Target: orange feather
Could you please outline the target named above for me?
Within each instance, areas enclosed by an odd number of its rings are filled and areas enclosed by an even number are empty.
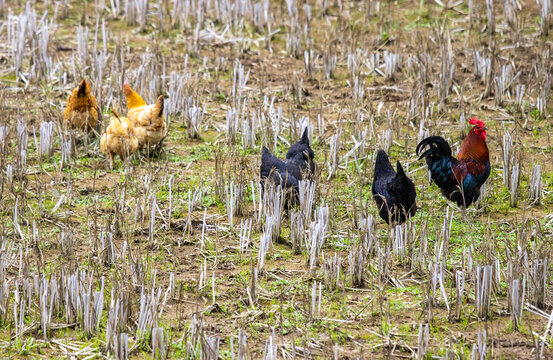
[[[129,84],[125,82],[123,89],[124,95],[125,93],[128,108],[131,109],[147,105],[145,101],[131,88]]]

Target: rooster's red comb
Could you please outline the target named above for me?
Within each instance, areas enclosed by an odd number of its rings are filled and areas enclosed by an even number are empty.
[[[484,128],[485,126],[484,122],[480,120],[477,118],[472,118],[470,119],[469,120],[469,124],[474,125],[476,125],[480,127]]]

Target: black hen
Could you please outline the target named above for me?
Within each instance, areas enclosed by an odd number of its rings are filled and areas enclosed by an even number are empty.
[[[315,165],[313,161],[314,157],[314,153],[310,146],[307,130],[306,128],[300,140],[290,148],[286,155],[286,166],[289,172],[298,180],[302,180],[305,175],[309,178],[311,178],[315,171]]]
[[[298,182],[303,179],[311,176],[315,170],[315,165],[313,161],[314,153],[309,144],[309,140],[307,134],[307,130],[305,130],[300,140],[290,148],[287,153],[285,162],[275,156],[265,147],[263,147],[262,158],[260,169],[260,176],[262,181],[268,179],[273,183],[277,185],[281,185],[283,189],[292,190],[294,198],[296,201],[299,194]]]
[[[397,163],[397,174],[394,170],[387,155],[383,150],[378,150],[375,166],[374,179],[372,186],[372,193],[378,208],[380,217],[389,224],[401,224],[406,221],[407,215],[413,216],[417,212],[416,199],[416,192],[414,184],[406,175],[399,161]]]
[[[276,185],[280,185],[284,189],[293,190],[296,194],[298,191],[298,179],[289,171],[288,171],[286,163],[275,156],[265,147],[263,147],[262,154],[262,159],[260,169],[261,181],[268,179]]]

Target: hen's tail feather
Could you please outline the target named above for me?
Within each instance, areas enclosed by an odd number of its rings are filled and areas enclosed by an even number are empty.
[[[83,79],[80,84],[78,90],[78,96],[86,96],[87,92],[87,84],[86,79]]]
[[[305,128],[301,138],[300,141],[305,144],[308,145],[309,145],[308,129],[306,128]]]
[[[121,122],[121,120],[118,114],[114,108],[112,107],[110,107],[110,109],[114,115],[116,119],[120,122]]]
[[[272,154],[269,149],[264,146],[263,145],[262,152],[262,160],[267,158],[268,157],[272,156]]]
[[[400,176],[407,177],[403,168],[399,160],[398,160],[396,164],[397,174],[398,175]]]
[[[154,113],[159,117],[161,117],[163,115],[164,107],[164,99],[163,95],[160,95],[157,100],[154,107]]]
[[[390,174],[395,173],[395,172],[385,151],[383,150],[378,150],[376,159],[375,164],[375,178],[382,174]]]

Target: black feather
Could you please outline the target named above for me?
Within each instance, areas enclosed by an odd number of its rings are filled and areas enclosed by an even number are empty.
[[[421,150],[427,146],[431,148],[419,156],[419,159],[426,157],[430,154],[436,155],[433,157],[448,157],[448,158],[452,156],[452,151],[448,143],[442,137],[438,136],[432,136],[423,140],[417,145],[416,150],[417,156]]]

